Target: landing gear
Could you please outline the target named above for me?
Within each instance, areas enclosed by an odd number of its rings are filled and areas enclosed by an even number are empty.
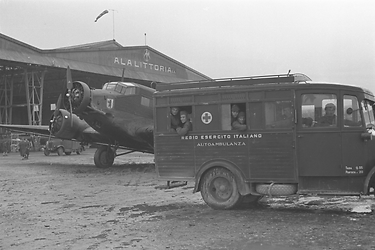
[[[95,165],[99,168],[108,168],[112,166],[114,162],[115,155],[115,151],[113,150],[109,147],[101,147],[97,149],[94,156],[94,161]]]

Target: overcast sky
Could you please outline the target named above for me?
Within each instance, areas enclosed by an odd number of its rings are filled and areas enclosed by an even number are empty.
[[[68,0],[0,0],[0,32],[6,35],[41,49],[49,49],[114,39],[124,46],[137,46],[145,44],[190,67],[213,78],[285,73],[289,70],[306,74],[315,81],[337,82],[362,86],[375,92],[375,1],[371,0],[221,0]],[[94,23],[95,18],[105,9],[114,9],[107,14]]]

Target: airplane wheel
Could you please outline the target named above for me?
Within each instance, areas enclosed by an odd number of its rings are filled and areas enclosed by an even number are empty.
[[[64,149],[61,147],[60,146],[57,150],[58,155],[61,156],[64,154]]]
[[[98,148],[95,153],[94,158],[95,165],[100,168],[108,168],[112,166],[114,161],[115,155],[113,150],[109,148],[105,147],[100,147],[102,148]]]

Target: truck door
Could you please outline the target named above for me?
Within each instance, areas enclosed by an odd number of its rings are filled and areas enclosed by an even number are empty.
[[[303,92],[297,93],[298,103],[298,110],[297,143],[297,160],[299,176],[336,176],[342,174],[341,157],[342,144],[338,116],[343,109],[338,104],[338,93],[330,92],[322,92],[318,93],[314,92]]]
[[[368,141],[361,137],[361,134],[366,132],[366,128],[363,124],[361,114],[361,105],[355,95],[351,93],[344,93],[343,98],[343,118],[342,127],[343,125],[342,134],[342,165],[341,174],[348,176],[364,176],[364,170],[367,160],[368,160],[366,146],[372,142]],[[368,106],[368,108],[371,108],[371,114],[372,112],[372,106]]]

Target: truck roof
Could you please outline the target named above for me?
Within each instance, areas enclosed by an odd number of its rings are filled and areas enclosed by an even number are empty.
[[[242,89],[250,89],[248,88],[259,89],[291,88],[318,88],[323,89],[337,87],[363,92],[368,95],[374,97],[373,93],[367,89],[352,85],[336,83],[318,82],[313,82],[307,75],[300,73],[296,73],[292,74],[270,75],[255,76],[232,78],[224,78],[199,81],[191,81],[171,83],[168,84],[158,83],[156,87],[156,95],[161,94],[168,94],[185,92],[201,92],[202,90],[219,91],[223,91],[223,87],[227,91]]]

